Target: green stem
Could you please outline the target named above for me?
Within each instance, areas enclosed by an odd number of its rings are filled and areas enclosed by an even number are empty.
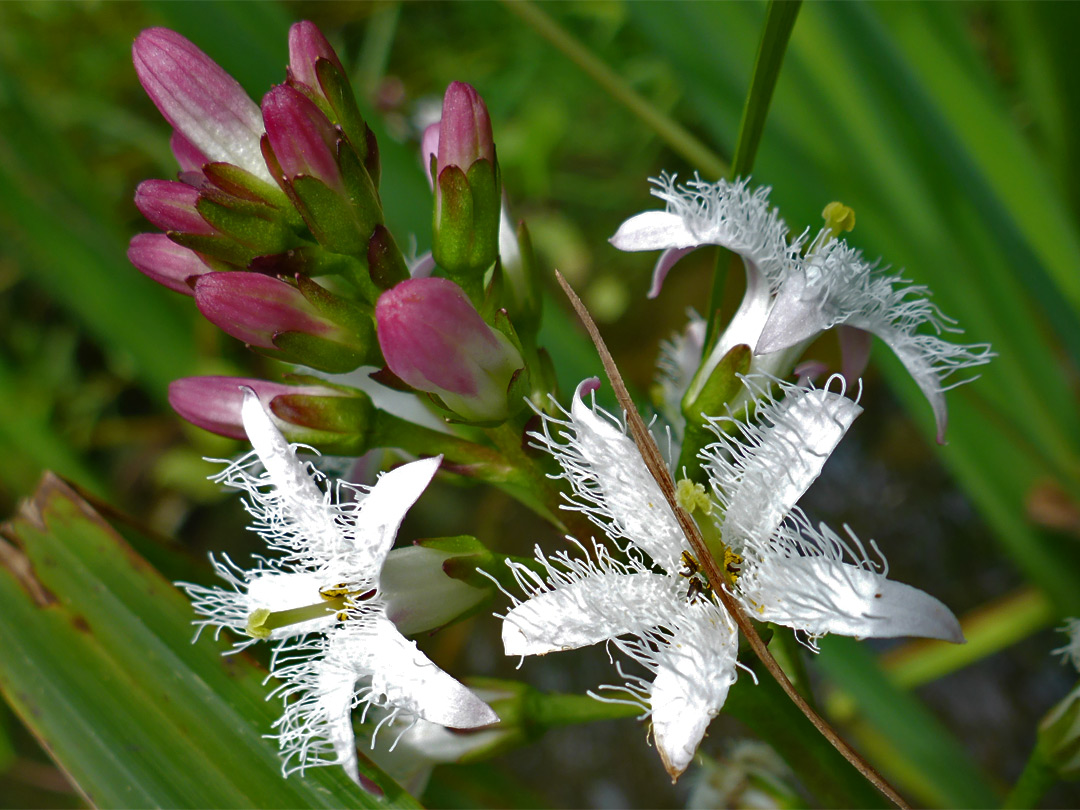
[[[1018,780],[1005,800],[1003,808],[1035,808],[1047,790],[1054,785],[1058,778],[1055,770],[1044,758],[1037,746],[1028,761]]]
[[[562,509],[566,502],[560,490],[532,456],[526,453],[522,444],[522,428],[514,422],[508,422],[485,431],[513,469],[513,474],[506,480],[504,488],[510,494],[553,524],[560,531],[567,532],[584,543],[596,531],[580,511]]]
[[[721,177],[727,174],[728,167],[724,160],[705,144],[638,93],[618,74],[575,39],[547,14],[526,0],[504,0],[504,7],[516,15],[560,51],[615,99],[656,133],[668,146],[707,176]]]
[[[762,136],[769,107],[792,31],[801,5],[801,0],[770,0],[755,62],[750,88],[745,101],[736,147],[729,174],[730,179],[747,176],[751,171]],[[738,257],[726,250],[721,249],[718,254],[709,298],[708,325],[705,346],[710,346],[719,328],[719,312],[722,302],[727,264],[735,264]]]

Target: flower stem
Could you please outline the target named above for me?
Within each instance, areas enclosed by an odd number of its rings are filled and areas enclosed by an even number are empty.
[[[801,5],[801,0],[770,0],[756,58],[751,84],[744,106],[736,147],[729,174],[730,179],[747,176],[751,171],[761,139],[770,103],[790,37]],[[709,321],[705,343],[709,347],[718,330],[718,314],[722,303],[724,284],[729,263],[736,263],[737,257],[722,248],[718,253],[709,300],[708,316]]]
[[[1004,802],[1003,808],[1035,808],[1044,794],[1059,779],[1053,767],[1046,760],[1037,746],[1025,766],[1023,771]]]
[[[636,116],[651,129],[673,150],[706,175],[714,177],[725,176],[729,166],[712,149],[638,93],[611,68],[575,39],[547,14],[527,0],[504,0],[504,7],[516,15],[560,51],[606,91],[614,99]]]
[[[854,750],[807,702],[792,684],[764,643],[746,612],[724,586],[725,580],[716,562],[709,553],[700,531],[689,514],[678,503],[675,484],[663,456],[636,407],[594,321],[582,302],[560,273],[556,272],[556,277],[585,327],[596,348],[619,403],[626,413],[627,426],[647,467],[663,493],[688,542],[706,574],[714,592],[737,625],[762,664],[797,707],[838,752],[887,798],[900,808],[909,807],[904,800],[879,773]]]

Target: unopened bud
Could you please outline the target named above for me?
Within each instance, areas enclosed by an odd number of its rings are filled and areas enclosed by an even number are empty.
[[[500,181],[489,114],[483,101],[473,87],[461,82],[454,82],[446,90],[439,130],[434,188],[435,202],[433,225],[433,254],[437,263],[455,277],[472,278],[481,275],[498,257],[499,218],[501,203]],[[431,136],[427,136],[425,149],[431,148]]]
[[[259,110],[236,81],[191,42],[176,32],[163,28],[151,28],[140,33],[133,45],[133,61],[140,82],[165,119],[197,150],[209,160],[233,163],[267,180],[271,179],[262,158],[259,143],[263,128]]]
[[[138,270],[159,283],[173,290],[189,296],[194,296],[193,286],[197,277],[212,271],[210,267],[193,251],[175,243],[164,234],[143,233],[133,237],[127,252],[128,259]]]
[[[197,209],[200,196],[199,190],[183,182],[151,179],[144,181],[136,188],[135,205],[147,220],[162,230],[204,235],[216,234],[217,230],[203,218]]]
[[[318,106],[302,93],[287,85],[278,85],[266,94],[262,103],[262,110],[270,145],[286,180],[293,180],[299,176],[315,177],[340,194],[344,193],[342,178],[336,159],[337,132]]]
[[[467,420],[481,422],[502,421],[509,415],[508,390],[516,372],[524,366],[521,355],[507,337],[487,325],[459,286],[445,278],[407,279],[381,295],[376,306],[378,340],[390,370],[413,388],[437,395],[450,410]]]
[[[269,350],[279,350],[283,358],[331,372],[344,372],[357,367],[362,362],[366,348],[358,343],[354,334],[328,318],[295,287],[286,282],[257,273],[237,272],[207,274],[198,280],[195,287],[196,304],[205,317],[227,333],[253,346]],[[304,350],[312,353],[305,357]]]
[[[310,21],[300,21],[290,28],[288,39],[290,60],[288,67],[289,78],[292,83],[303,85],[309,93],[322,96],[323,92],[317,75],[316,64],[319,59],[327,59],[344,75],[344,70],[336,53],[318,27]]]
[[[245,387],[254,390],[276,426],[290,442],[310,445],[325,452],[359,454],[367,451],[375,407],[363,392],[316,384],[287,385],[258,379],[217,376],[180,378],[169,385],[169,403],[184,420],[211,432],[243,441],[246,435],[241,416]]]

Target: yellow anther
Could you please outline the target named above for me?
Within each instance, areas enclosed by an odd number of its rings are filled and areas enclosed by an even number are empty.
[[[724,571],[730,583],[734,585],[741,571],[741,566],[743,558],[729,548],[725,548],[724,553]]]
[[[853,209],[835,200],[826,205],[821,215],[825,221],[825,226],[834,238],[845,232],[853,231],[855,224],[855,213]]]
[[[355,595],[357,592],[351,589],[347,582],[332,586],[324,586],[319,589],[319,593],[322,598],[329,601],[351,595]]]
[[[676,499],[678,504],[689,513],[693,514],[696,510],[705,515],[710,515],[712,511],[712,501],[703,485],[685,478],[678,481],[676,487]]]

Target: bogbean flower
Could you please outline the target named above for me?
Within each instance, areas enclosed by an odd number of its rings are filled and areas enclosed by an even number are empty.
[[[266,542],[270,553],[251,570],[242,570],[226,558],[213,562],[229,589],[183,584],[202,618],[197,623],[247,635],[241,647],[266,638],[277,643],[270,674],[282,681],[277,691],[285,701],[284,713],[275,726],[286,773],[318,765],[341,764],[355,781],[359,779],[351,710],[380,707],[384,722],[420,719],[455,728],[473,728],[498,722],[496,714],[464,686],[436,666],[403,636],[391,619],[389,599],[384,591],[385,563],[403,517],[433,477],[441,460],[438,456],[406,464],[382,476],[369,491],[338,481],[323,492],[320,475],[297,459],[296,448],[285,441],[253,390],[246,390],[242,409],[243,425],[254,451],[218,475],[218,480],[247,494],[245,505],[254,519],[253,528]]]
[[[1080,619],[1074,618],[1069,618],[1060,630],[1068,636],[1068,643],[1054,650],[1054,653],[1061,656],[1063,662],[1070,664],[1080,673]]]
[[[790,240],[786,224],[768,204],[768,187],[750,190],[747,181],[707,183],[699,178],[678,186],[673,176],[661,175],[652,193],[667,203],[666,209],[641,213],[625,221],[611,239],[613,246],[626,251],[663,250],[654,273],[651,297],[658,295],[667,274],[677,261],[692,250],[705,245],[719,245],[741,256],[745,265],[748,289],[733,319],[717,341],[693,384],[699,387],[731,347],[748,344],[756,355],[751,371],[785,376],[807,345],[826,329],[844,326],[841,336],[846,357],[845,373],[850,383],[859,375],[866,360],[868,336],[875,335],[889,346],[908,370],[933,407],[939,442],[943,440],[947,419],[944,392],[960,383],[952,379],[956,372],[986,363],[993,357],[987,345],[956,345],[944,339],[941,333],[960,331],[927,298],[927,288],[909,284],[834,236],[845,226],[828,227],[809,244],[806,233]]]
[[[520,564],[509,563],[526,597],[505,614],[502,635],[507,655],[534,655],[608,642],[649,670],[653,679],[625,674],[626,684],[609,688],[624,691],[647,710],[658,752],[673,780],[687,768],[712,718],[719,712],[736,677],[737,634],[735,626],[704,579],[675,517],[636,448],[616,418],[585,403],[583,396],[599,384],[590,380],[579,385],[566,420],[545,416],[543,432],[533,435],[538,446],[554,454],[575,494],[568,508],[583,511],[626,555],[619,560],[598,543],[584,557],[561,552],[549,557],[536,550],[545,577]],[[705,532],[724,538],[714,549],[729,575],[727,587],[755,618],[792,626],[810,641],[828,631],[857,636],[918,635],[959,641],[961,637],[956,619],[938,600],[907,585],[891,582],[863,554],[855,537],[846,542],[825,527],[814,528],[795,506],[861,408],[839,392],[784,386],[782,400],[767,398],[755,409],[757,425],[743,427],[737,438],[724,438],[704,452],[722,511],[719,525],[712,523],[713,504],[702,487],[681,481],[678,489]]]

